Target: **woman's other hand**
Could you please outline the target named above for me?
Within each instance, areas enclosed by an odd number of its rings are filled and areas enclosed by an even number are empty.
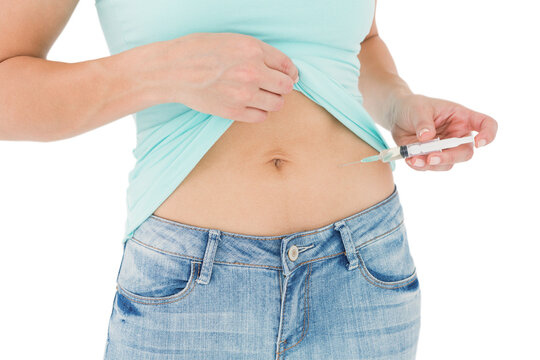
[[[298,71],[291,59],[278,49],[252,36],[234,33],[193,33],[175,39],[143,45],[147,47],[148,51],[142,50],[144,59],[141,63],[141,72],[144,79],[152,84],[156,96],[160,102],[178,102],[203,113],[212,114],[237,121],[250,122],[260,122],[265,120],[269,111],[279,111],[285,102],[282,95],[292,91],[294,83],[298,77]]]
[[[402,145],[439,138],[462,137],[471,135],[471,131],[479,132],[474,138],[476,148],[489,144],[494,140],[498,126],[494,119],[481,113],[476,112],[456,103],[440,99],[414,94],[406,94],[395,99],[390,110],[391,132],[393,138],[397,145]],[[428,154],[410,157],[406,161],[411,168],[418,170],[428,170],[443,171],[451,169],[455,163],[471,160],[474,151],[471,142],[456,147]]]

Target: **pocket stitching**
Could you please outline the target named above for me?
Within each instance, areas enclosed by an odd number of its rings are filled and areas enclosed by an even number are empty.
[[[187,284],[185,288],[178,293],[164,297],[146,297],[134,294],[125,289],[117,281],[116,289],[122,293],[126,297],[132,301],[138,303],[148,305],[159,305],[171,303],[176,302],[184,298],[188,295],[191,294],[197,283],[195,280],[198,278],[200,269],[198,262],[191,262],[191,272],[190,277]],[[172,301],[165,301],[170,300]]]
[[[397,226],[385,233],[378,236],[368,241],[356,248],[356,253],[358,257],[360,264],[359,269],[365,279],[370,283],[381,288],[390,289],[394,289],[402,287],[407,285],[413,282],[417,277],[417,272],[415,266],[413,273],[405,278],[401,280],[393,281],[384,281],[377,278],[371,274],[366,265],[360,253],[360,249],[373,244],[389,236],[399,229],[404,225],[403,219]]]
[[[417,276],[417,271],[415,266],[413,273],[406,278],[401,280],[389,282],[383,281],[376,278],[370,273],[359,253],[358,255],[361,264],[359,267],[360,271],[366,280],[373,285],[381,288],[390,289],[394,289],[402,287],[407,285],[415,280]]]

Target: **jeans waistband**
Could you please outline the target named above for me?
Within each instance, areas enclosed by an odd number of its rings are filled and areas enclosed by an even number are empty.
[[[216,263],[281,270],[287,276],[299,267],[313,261],[318,261],[345,254],[349,262],[348,271],[358,267],[358,259],[356,251],[361,246],[395,231],[403,224],[404,218],[396,184],[393,193],[379,202],[361,211],[323,227],[280,236],[257,236],[228,232],[217,229],[206,228],[185,224],[151,215],[138,227],[129,241],[133,241],[149,248],[175,256],[189,258],[202,264],[199,277],[197,281],[202,284],[207,284],[211,275],[212,265]]]

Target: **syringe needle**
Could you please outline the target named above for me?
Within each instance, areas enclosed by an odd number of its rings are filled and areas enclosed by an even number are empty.
[[[353,164],[355,164],[363,161],[361,160],[359,161],[351,162],[339,165],[337,166],[341,167]]]
[[[368,162],[377,161],[381,158],[380,154],[376,155],[375,155],[362,159],[361,162]]]
[[[352,162],[339,165],[341,168],[341,166],[345,166],[362,162],[369,162],[376,161],[380,159],[380,155],[375,155],[363,159],[359,161]]]

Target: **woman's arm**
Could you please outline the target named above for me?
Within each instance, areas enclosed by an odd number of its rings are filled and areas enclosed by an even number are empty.
[[[136,47],[108,57],[76,63],[66,63],[45,60],[47,53],[74,10],[77,0],[58,0],[34,1],[4,0],[0,17],[0,140],[52,141],[72,137],[106,124],[124,116],[161,103],[178,102],[199,111],[224,117],[237,121],[252,122],[264,121],[270,111],[278,111],[283,105],[283,95],[291,91],[299,73],[292,60],[278,49],[248,35],[229,33],[193,33],[172,40],[159,41]]]
[[[412,93],[405,81],[398,76],[397,70],[392,57],[385,43],[379,36],[374,15],[372,26],[370,32],[366,37],[361,44],[361,50],[358,56],[361,65],[359,81],[359,89],[363,96],[363,105],[376,122],[388,130],[391,130],[390,118],[388,111],[393,107],[390,105],[398,95],[412,94]]]
[[[359,88],[363,95],[365,108],[373,117],[376,122],[391,132],[393,138],[397,145],[404,145],[419,141],[428,141],[437,137],[441,139],[453,137],[462,137],[471,135],[471,131],[479,132],[474,138],[476,148],[489,144],[494,140],[498,127],[497,122],[489,116],[472,110],[453,102],[412,93],[405,81],[399,77],[393,60],[384,42],[379,38],[374,18],[370,33],[363,42],[359,57],[361,68],[359,80]],[[445,171],[451,169],[455,163],[468,161],[472,158],[474,151],[472,144],[468,143],[457,147],[425,155],[418,155],[407,159],[407,164],[417,170],[423,170]]]
[[[69,19],[77,4],[77,0],[53,0],[28,2],[15,0],[2,2],[2,10],[0,18],[0,140],[52,141],[71,137],[100,126],[154,104],[149,92],[136,74],[137,54],[131,51],[104,58],[76,63],[66,63],[45,60],[47,53]]]
[[[138,82],[135,69],[132,65],[134,58],[124,53],[113,56],[76,63],[57,62],[29,56],[15,56],[0,63],[0,129],[0,140],[53,141],[72,137],[106,124],[152,105],[150,95],[144,84]]]

